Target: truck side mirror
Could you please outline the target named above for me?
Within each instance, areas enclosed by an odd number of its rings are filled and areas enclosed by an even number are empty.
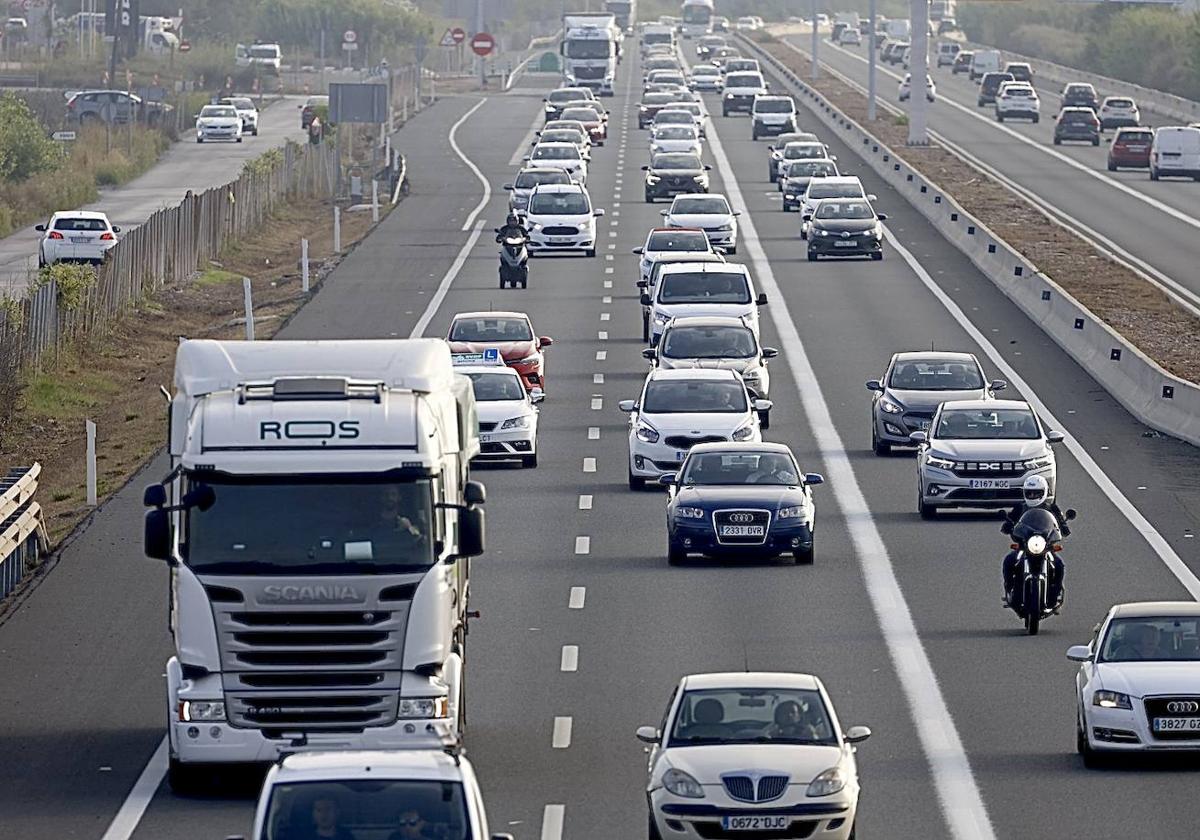
[[[147,507],[162,507],[166,505],[167,501],[167,497],[166,488],[161,484],[154,484],[146,487],[143,496],[143,504]]]
[[[465,557],[475,557],[480,555],[484,552],[485,542],[485,512],[481,507],[472,506],[459,510],[459,521],[458,536],[459,546],[455,556],[460,558]],[[469,486],[476,482],[467,482]]]
[[[475,481],[469,481],[465,484],[463,493],[466,504],[471,505],[478,505],[486,503],[486,491],[485,487],[481,482]]]
[[[155,507],[144,514],[144,552],[148,558],[159,560],[171,560],[170,512],[160,507]]]

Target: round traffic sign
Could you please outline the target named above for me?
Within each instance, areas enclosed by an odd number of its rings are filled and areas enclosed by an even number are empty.
[[[343,41],[346,43],[352,43],[356,42],[357,38],[356,32],[353,30],[346,30],[343,35]]]
[[[464,42],[466,38],[466,33],[464,29],[460,27],[454,27],[450,33],[455,44],[460,44]]]
[[[478,56],[487,56],[495,49],[495,40],[489,33],[483,32],[479,32],[474,35],[471,41],[471,48]]]

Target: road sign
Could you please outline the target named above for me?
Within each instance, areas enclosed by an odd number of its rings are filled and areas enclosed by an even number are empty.
[[[443,47],[452,47],[458,43],[454,35],[454,32],[448,27],[439,42],[439,45]]]
[[[343,35],[343,41],[346,43],[352,43],[356,42],[357,38],[356,32],[353,30],[346,30]]]
[[[495,49],[495,40],[489,33],[483,32],[479,32],[474,35],[471,41],[471,48],[478,56],[487,56]]]
[[[52,140],[63,142],[76,140],[77,136],[76,131],[57,131],[52,134]]]
[[[464,29],[460,27],[455,27],[450,31],[455,44],[462,44],[466,39],[466,33]]]
[[[345,40],[342,44],[342,49],[345,51],[357,51],[359,47],[358,42],[345,42]]]

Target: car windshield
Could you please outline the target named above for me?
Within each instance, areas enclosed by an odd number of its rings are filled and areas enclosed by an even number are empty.
[[[345,476],[330,475],[266,477],[204,474],[203,485],[193,477],[191,489],[205,486],[212,490],[213,504],[203,511],[198,505],[187,511],[186,541],[180,545],[184,561],[198,575],[280,575],[389,574],[426,569],[434,563],[432,544],[439,535],[430,531],[439,527],[432,515],[432,493],[430,480],[405,481],[385,474]],[[271,441],[269,426],[282,427],[280,423],[263,423],[263,433]]]
[[[678,109],[673,109],[669,110],[662,110],[655,116],[654,123],[656,127],[669,124],[684,125],[686,126],[694,124],[693,115],[689,112]]]
[[[980,390],[985,386],[978,367],[972,362],[929,359],[909,359],[897,363],[890,376],[887,386],[899,390],[945,391]]]
[[[766,100],[755,103],[754,110],[759,113],[791,113],[794,109],[793,103],[789,100]]]
[[[1162,661],[1200,662],[1200,616],[1163,617],[1116,618],[1111,622],[1100,651],[1099,660],[1107,662]]]
[[[726,83],[726,88],[763,88],[762,77],[756,73],[731,73],[727,74]]]
[[[809,184],[806,196],[810,199],[845,198],[863,197],[863,188],[858,184],[831,184],[815,181]]]
[[[237,118],[236,110],[230,106],[205,106],[200,113],[200,118]]]
[[[514,187],[518,189],[529,189],[542,184],[570,184],[570,178],[563,170],[556,169],[548,172],[523,172],[518,174]]]
[[[271,59],[280,57],[280,48],[276,45],[262,46],[251,46],[249,50],[249,56],[256,58],[264,58]]]
[[[674,94],[667,92],[653,92],[645,95],[642,100],[642,105],[665,105],[674,101]]]
[[[874,214],[870,206],[864,202],[832,201],[823,201],[818,207],[814,217],[821,220],[865,220],[874,218]]]
[[[449,341],[480,343],[520,342],[533,340],[533,335],[528,322],[523,318],[478,316],[455,319],[448,337]]]
[[[748,409],[745,389],[740,381],[728,380],[667,380],[653,380],[647,384],[641,408],[643,412],[651,414],[701,413],[745,413]]]
[[[786,175],[793,178],[808,177],[828,177],[837,175],[836,167],[831,161],[801,160],[789,164]]]
[[[585,123],[598,121],[600,118],[598,114],[590,108],[576,107],[572,107],[562,110],[561,118],[567,120],[577,120]]]
[[[53,227],[55,230],[64,231],[75,231],[79,232],[86,231],[103,232],[109,229],[108,223],[104,219],[92,218],[65,217],[56,219]]]
[[[578,160],[580,156],[578,149],[573,146],[540,146],[535,148],[532,157],[535,160]]]
[[[824,158],[827,153],[823,145],[818,143],[793,143],[786,146],[783,155],[785,159]]]
[[[472,381],[475,400],[481,402],[522,400],[526,392],[517,375],[511,372],[470,372],[466,374]]]
[[[715,303],[747,304],[751,301],[749,288],[745,275],[732,271],[696,272],[681,271],[661,275],[662,285],[658,300],[664,304],[705,303]]]
[[[590,209],[587,196],[580,192],[543,192],[539,191],[534,193],[530,202],[529,211],[531,215],[567,215],[578,216],[590,213]]]
[[[1029,408],[988,408],[970,409],[963,408],[942,410],[935,436],[941,439],[1036,439],[1040,437],[1040,430],[1034,413]]]
[[[1091,85],[1079,84],[1068,85],[1066,91],[1066,95],[1086,96],[1090,96],[1094,95],[1094,89]]]
[[[714,196],[710,197],[683,197],[675,199],[670,211],[671,214],[707,214],[728,215],[731,211],[725,198],[721,196]]]
[[[688,326],[668,328],[662,342],[661,355],[666,358],[681,359],[700,359],[749,358],[756,355],[757,347],[753,332],[746,326]]]
[[[262,840],[312,840],[316,838],[436,838],[440,840],[470,840],[472,836],[465,795],[461,783],[447,781],[374,778],[387,772],[372,772],[372,779],[348,779],[276,783],[271,789]],[[265,713],[260,705],[259,714]]]
[[[1153,133],[1149,131],[1121,131],[1114,142],[1135,143],[1148,143],[1153,141]]]
[[[656,128],[654,132],[654,139],[659,140],[694,140],[698,137],[694,126],[686,125],[669,125],[660,128]]]
[[[670,153],[657,155],[652,159],[651,168],[658,170],[700,170],[703,166],[698,155],[687,153]]]
[[[584,136],[577,131],[570,129],[555,129],[547,131],[543,131],[539,139],[544,142],[560,142],[576,144],[581,144],[584,140]]]
[[[560,89],[552,91],[547,98],[551,103],[560,104],[567,102],[578,100],[583,94],[581,89]]]
[[[684,485],[744,485],[797,486],[800,481],[800,472],[790,455],[776,452],[744,452],[718,452],[692,453],[685,464],[680,483]]]
[[[695,230],[682,230],[680,231],[654,231],[650,235],[644,250],[648,252],[691,251],[709,251],[709,246],[707,236],[703,231]]]
[[[720,75],[719,69],[712,65],[697,65],[692,70],[692,74],[695,76],[716,76]]]
[[[783,743],[837,746],[836,735],[820,694],[816,690],[794,689],[732,689],[687,690],[681,699],[670,731],[668,747],[723,743]]]
[[[219,103],[229,105],[237,109],[246,110],[255,110],[255,107],[251,99],[239,97],[240,98],[231,98]]]

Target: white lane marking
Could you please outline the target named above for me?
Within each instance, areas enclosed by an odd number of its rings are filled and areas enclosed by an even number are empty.
[[[602,410],[603,406],[603,401],[602,397],[593,396],[591,400],[591,410]]]
[[[602,296],[602,304],[612,304],[612,296],[608,295]]]
[[[742,214],[742,240],[756,271],[760,287],[771,297],[770,316],[784,348],[784,355],[830,479],[829,483],[841,509],[863,573],[866,588],[914,720],[944,815],[953,836],[962,840],[994,840],[995,834],[964,748],[902,592],[885,545],[850,462],[849,455],[834,424],[818,380],[764,250],[720,138],[714,130],[709,136],[709,145],[725,184],[728,199]]]
[[[456,136],[457,131],[487,100],[486,96],[478,102],[453,124],[448,135],[449,144],[455,153],[474,174],[483,186],[483,194],[479,202],[467,217],[461,228],[462,232],[469,230],[490,199],[492,194],[490,183],[473,161],[465,155],[457,143]]]
[[[613,261],[614,259],[614,255],[610,254],[606,254],[605,256],[605,260],[608,261]]]
[[[603,350],[598,350],[600,351],[596,351],[596,361],[605,361],[607,356],[607,351]]]
[[[1194,599],[1200,600],[1200,581],[1169,543],[1116,485],[1090,455],[1083,446],[1006,360],[1003,355],[969,319],[959,306],[939,287],[911,253],[885,228],[885,235],[889,243],[908,264],[926,287],[967,333],[982,349],[1013,386],[1021,393],[1047,423],[1064,434],[1066,446],[1102,492],[1117,508]]]
[[[609,289],[613,288],[613,281],[609,280],[603,281],[603,286],[605,289]]]
[[[565,749],[569,747],[571,742],[572,720],[571,716],[557,716],[554,718],[552,738],[552,748],[557,749]]]
[[[611,203],[613,208],[618,208],[621,206],[619,201],[615,201]]]
[[[609,237],[611,238],[615,238],[618,236],[618,232],[614,230],[610,230],[609,233]]]
[[[593,384],[604,384],[605,380],[605,375],[602,373],[594,373],[593,376]]]
[[[620,211],[614,209],[611,215],[614,219],[619,217],[620,215]]]
[[[586,555],[590,553],[590,536],[577,536],[575,540],[575,555]]]
[[[604,273],[607,274],[613,274],[614,272],[614,268],[612,267],[606,267]]]
[[[586,595],[586,587],[582,586],[573,586],[570,590],[568,607],[571,609],[583,609],[585,605]]]
[[[600,321],[609,321],[611,316],[609,312],[604,312],[600,314]]]
[[[409,338],[414,338],[422,336],[427,326],[436,314],[452,283],[464,265],[471,251],[479,239],[485,220],[480,219],[475,225],[466,241],[460,249],[455,259],[442,278],[437,289],[410,333]]]
[[[547,804],[544,809],[540,840],[561,840],[563,831],[565,816],[565,806],[561,804]]]
[[[561,650],[560,665],[560,671],[570,673],[577,672],[578,668],[578,661],[579,649],[577,645],[564,645]]]
[[[581,494],[579,497],[578,510],[592,510],[593,499],[592,495],[588,494]]]
[[[598,331],[598,340],[607,340],[609,336],[607,331]]]
[[[587,433],[587,439],[592,440],[596,440],[600,439],[601,434],[600,427],[596,426],[589,426]]]
[[[583,460],[582,472],[587,473],[592,473],[596,472],[596,457],[585,457]]]
[[[136,830],[137,826],[154,797],[168,768],[169,749],[168,738],[164,736],[138,778],[100,840],[128,840]]]

